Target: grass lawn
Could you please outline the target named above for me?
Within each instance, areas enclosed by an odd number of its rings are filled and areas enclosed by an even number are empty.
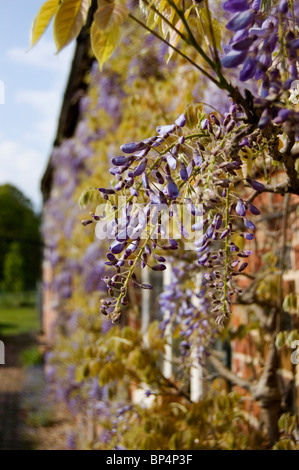
[[[35,332],[40,329],[39,320],[37,311],[35,307],[6,307],[0,306],[0,337],[23,334],[26,333]]]

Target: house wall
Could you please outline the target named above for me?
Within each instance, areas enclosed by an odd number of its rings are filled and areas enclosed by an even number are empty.
[[[54,338],[55,324],[57,317],[57,311],[55,308],[55,297],[53,287],[54,271],[52,266],[48,261],[44,260],[42,268],[43,278],[42,313],[42,327],[43,333],[48,344],[52,344]]]

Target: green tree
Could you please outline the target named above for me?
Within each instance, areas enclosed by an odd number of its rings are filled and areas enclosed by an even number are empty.
[[[23,276],[22,283],[23,289],[28,290],[35,289],[36,281],[40,278],[41,255],[40,216],[36,214],[29,199],[27,199],[15,186],[8,184],[0,185],[0,286],[4,282],[4,261],[6,257],[11,250],[11,245],[16,242],[18,243],[20,252],[20,257],[23,261]]]
[[[21,292],[24,288],[24,264],[21,252],[19,243],[15,242],[10,244],[9,250],[6,255],[4,259],[3,273],[4,277],[3,284],[3,289],[10,292]]]

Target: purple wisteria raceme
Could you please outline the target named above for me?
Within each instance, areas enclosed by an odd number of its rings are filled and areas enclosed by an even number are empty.
[[[241,169],[242,161],[238,153],[232,153],[229,146],[232,136],[238,133],[238,118],[242,110],[234,103],[230,101],[229,112],[222,117],[214,113],[207,117],[203,117],[198,127],[202,131],[189,134],[182,126],[187,121],[182,114],[174,123],[157,127],[157,133],[162,136],[162,140],[151,137],[138,142],[122,145],[120,149],[131,154],[112,158],[112,163],[122,171],[115,174],[117,182],[112,191],[100,188],[104,199],[113,207],[115,194],[127,197],[125,209],[126,217],[119,226],[119,208],[115,207],[116,232],[115,238],[110,245],[106,264],[117,273],[113,276],[103,277],[110,298],[102,301],[101,312],[115,322],[120,318],[122,306],[128,304],[127,291],[129,282],[142,289],[151,289],[150,285],[139,281],[135,272],[138,265],[143,269],[147,266],[156,272],[165,271],[167,257],[161,254],[161,250],[174,256],[185,246],[182,242],[201,230],[190,253],[192,269],[203,273],[207,282],[206,287],[208,291],[213,292],[213,310],[217,324],[223,324],[231,311],[232,296],[235,292],[233,277],[242,274],[247,265],[238,270],[239,258],[248,258],[253,250],[240,248],[232,239],[236,231],[234,224],[238,218],[239,235],[249,242],[254,238],[255,225],[246,215],[247,210],[253,215],[258,214],[258,209],[235,194],[234,177],[238,177],[237,171]],[[182,236],[182,240],[178,243],[167,230],[162,217],[165,210],[174,221],[176,229]],[[177,204],[188,206],[188,213],[192,216],[190,229],[186,228],[180,218]],[[243,181],[258,191],[264,189],[263,185],[249,177]],[[250,146],[249,138],[242,138],[238,146],[244,153]],[[145,198],[149,203],[137,214],[134,205]],[[139,150],[146,145],[146,156]],[[218,139],[222,139],[222,145],[218,144]]]
[[[297,17],[299,7],[296,1],[291,9],[287,0],[274,1],[266,7],[261,1],[249,1],[227,1],[222,5],[225,11],[234,14],[229,19],[226,25],[232,36],[228,44],[224,45],[224,53],[221,59],[222,67],[227,68],[240,67],[239,80],[245,82],[252,80],[260,82],[259,92],[255,99],[255,103],[259,112],[258,128],[263,129],[273,124],[282,128],[284,132],[290,135],[295,135],[295,139],[299,141],[299,115],[283,92],[290,91],[290,86],[293,81],[298,79],[299,24]],[[281,104],[285,105],[285,109],[281,110]],[[277,106],[278,101],[282,103]]]

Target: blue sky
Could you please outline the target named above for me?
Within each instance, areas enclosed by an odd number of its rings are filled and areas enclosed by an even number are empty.
[[[67,47],[58,56],[56,53],[51,24],[46,34],[35,47],[29,50],[31,25],[44,0],[11,0],[5,2],[1,0],[0,11],[0,80],[5,86],[5,103],[0,105],[0,184],[11,183],[18,187],[25,195],[31,199],[36,209],[41,207],[40,181],[48,161],[56,131],[59,113],[74,50],[74,44]]]

